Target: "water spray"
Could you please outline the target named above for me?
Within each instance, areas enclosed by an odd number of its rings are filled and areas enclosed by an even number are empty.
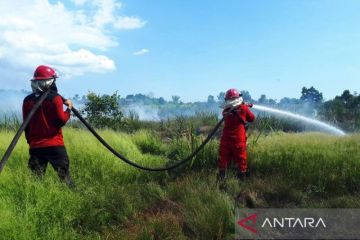
[[[297,114],[288,111],[280,110],[264,106],[258,105],[257,104],[252,106],[255,109],[262,111],[268,112],[273,114],[291,118],[314,125],[328,132],[338,136],[345,136],[346,134],[345,132],[340,129],[333,126],[324,122],[314,119],[310,118]]]

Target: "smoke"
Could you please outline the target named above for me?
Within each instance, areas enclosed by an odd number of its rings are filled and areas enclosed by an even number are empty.
[[[4,120],[5,115],[7,117],[16,117],[20,119],[21,117],[23,99],[30,93],[23,90],[22,91],[8,90],[0,90],[0,121]]]
[[[180,116],[185,117],[195,116],[201,113],[212,113],[219,114],[219,118],[221,115],[221,109],[219,108],[219,104],[215,103],[195,103],[197,104],[191,103],[186,103],[178,105],[166,104],[167,105],[147,104],[135,104],[134,103],[127,105],[122,105],[121,107],[126,117],[134,117],[135,114],[139,120],[150,121],[159,121],[163,120],[172,119]]]
[[[161,119],[159,115],[159,108],[156,106],[143,105],[131,104],[132,105],[127,105],[122,107],[123,110],[126,116],[133,116],[135,115],[139,120],[150,121],[160,121]]]

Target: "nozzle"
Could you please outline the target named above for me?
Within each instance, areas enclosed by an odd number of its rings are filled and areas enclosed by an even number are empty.
[[[244,103],[250,108],[254,107],[253,106],[253,103]]]

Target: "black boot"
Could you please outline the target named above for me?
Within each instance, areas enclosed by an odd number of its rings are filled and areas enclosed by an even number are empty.
[[[66,183],[70,189],[75,189],[76,186],[71,177],[70,174],[69,170],[59,169],[58,170],[58,175],[61,180],[62,181]]]
[[[241,181],[244,181],[246,176],[246,172],[244,172],[238,171],[237,174],[237,179]]]
[[[226,186],[226,170],[219,170],[217,180],[219,185],[219,189],[222,191],[226,191],[227,187]]]
[[[226,170],[219,170],[218,175],[218,180],[223,182],[224,180],[225,182],[226,176]]]

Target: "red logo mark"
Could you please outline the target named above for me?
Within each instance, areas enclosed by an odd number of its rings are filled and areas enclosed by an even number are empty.
[[[258,214],[254,214],[250,215],[250,216],[238,221],[237,223],[242,227],[253,233],[257,233],[257,231],[255,227],[256,227],[257,215]],[[251,225],[246,225],[245,223],[249,221],[251,221]]]

